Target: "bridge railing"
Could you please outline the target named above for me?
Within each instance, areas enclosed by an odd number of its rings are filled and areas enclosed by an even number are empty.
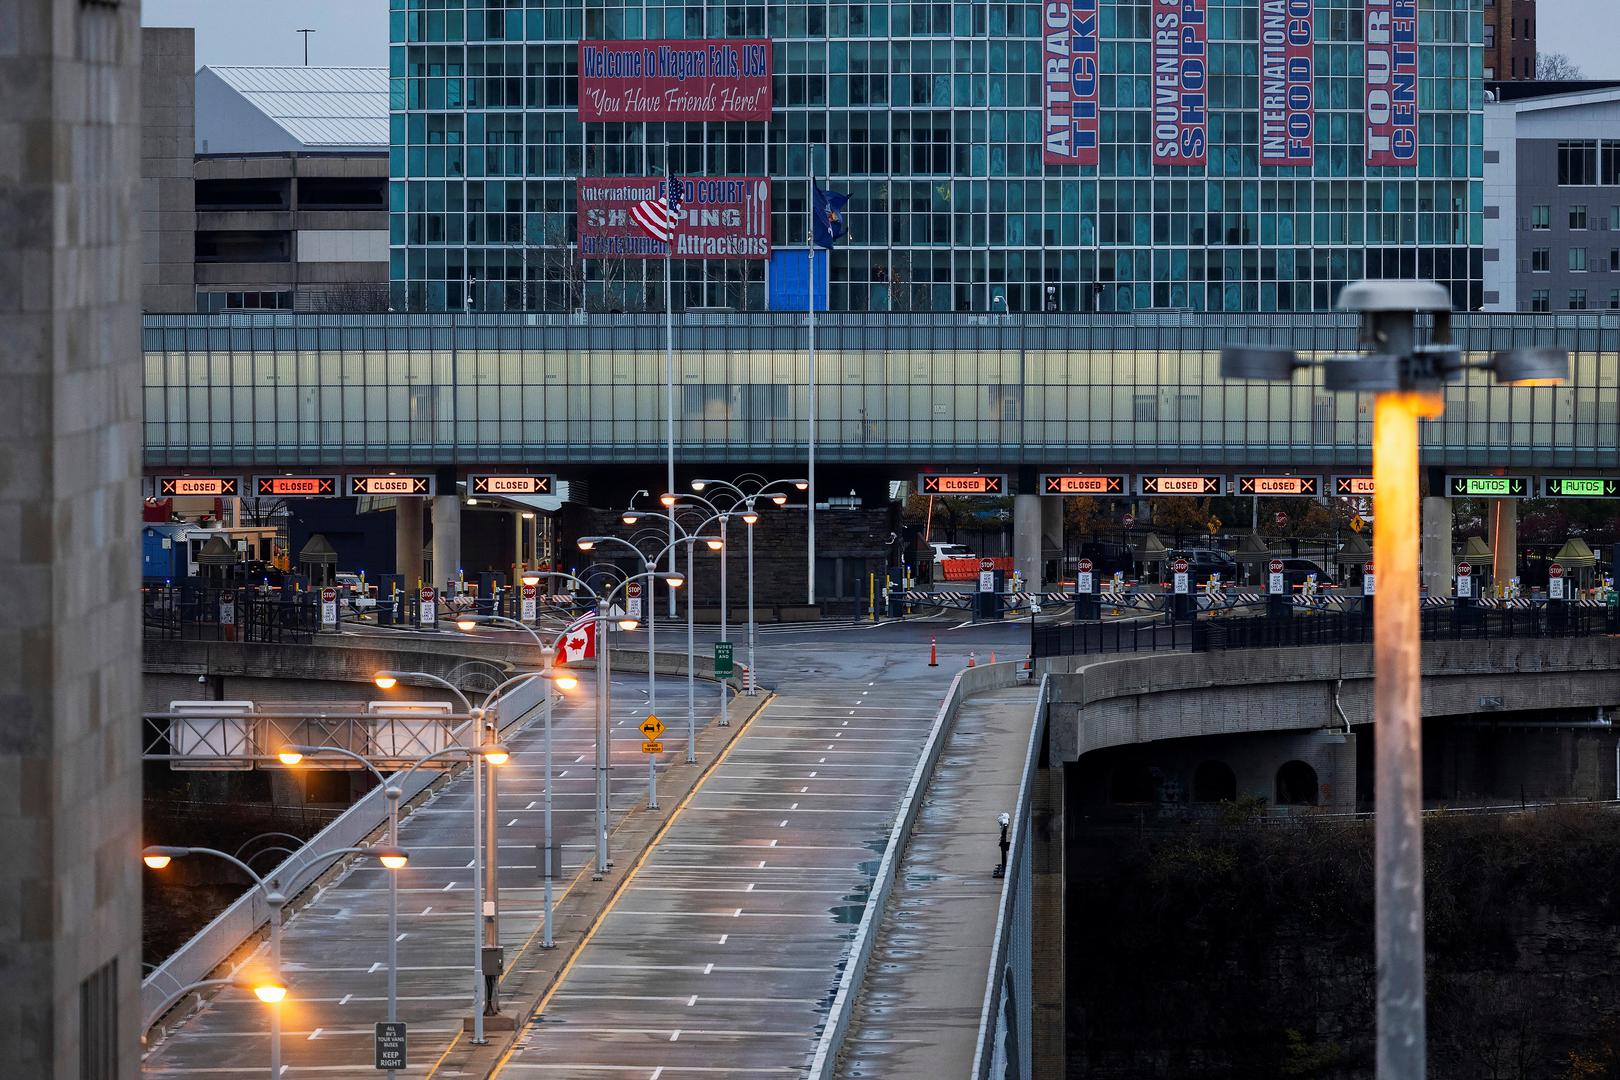
[[[1371,644],[1373,629],[1372,615],[1360,610],[1337,611],[1329,610],[1284,617],[1201,618],[1195,621],[1167,622],[1082,622],[1036,627],[1032,632],[1032,652],[1035,658],[1113,653],[1242,649]],[[1620,613],[1608,608],[1569,604],[1521,608],[1436,606],[1421,611],[1421,634],[1425,641],[1599,636],[1620,633]]]
[[[1011,816],[1007,867],[1003,882],[971,1076],[973,1080],[1033,1080],[1032,1028],[1033,1024],[1033,873],[1032,844],[1034,785],[1042,748],[1046,741],[1049,677],[1042,677],[1014,811]]]

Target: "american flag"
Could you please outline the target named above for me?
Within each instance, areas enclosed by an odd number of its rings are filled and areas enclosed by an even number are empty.
[[[663,243],[670,243],[679,220],[683,202],[681,181],[672,171],[667,178],[665,195],[657,200],[645,200],[636,204],[631,213],[633,220],[653,240]]]

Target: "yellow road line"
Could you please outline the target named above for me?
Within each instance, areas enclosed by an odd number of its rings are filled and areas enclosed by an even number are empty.
[[[706,768],[687,794],[679,802],[632,865],[544,995],[532,1015],[542,1015],[557,991],[564,983],[573,966],[586,949],[648,857],[653,853],[686,807],[701,790],[714,771],[725,761],[734,747],[740,743],[750,726],[777,697],[771,692],[748,718],[736,734]],[[516,1037],[489,1075],[490,1080],[497,1078],[519,1045]]]

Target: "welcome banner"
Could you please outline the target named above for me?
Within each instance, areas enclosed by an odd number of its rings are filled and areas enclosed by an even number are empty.
[[[772,102],[771,43],[764,39],[707,39],[703,40],[586,41],[578,43],[579,117],[585,122],[696,121],[770,121]]]

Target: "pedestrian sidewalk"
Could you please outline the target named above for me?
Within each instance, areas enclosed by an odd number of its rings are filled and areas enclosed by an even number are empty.
[[[1034,685],[988,691],[965,698],[929,786],[925,803],[910,836],[856,1004],[836,1075],[844,1077],[881,1077],[885,1080],[934,1080],[961,1075],[972,1060],[995,933],[1002,880],[991,875],[1000,858],[998,814],[1014,812],[1038,690]]]

